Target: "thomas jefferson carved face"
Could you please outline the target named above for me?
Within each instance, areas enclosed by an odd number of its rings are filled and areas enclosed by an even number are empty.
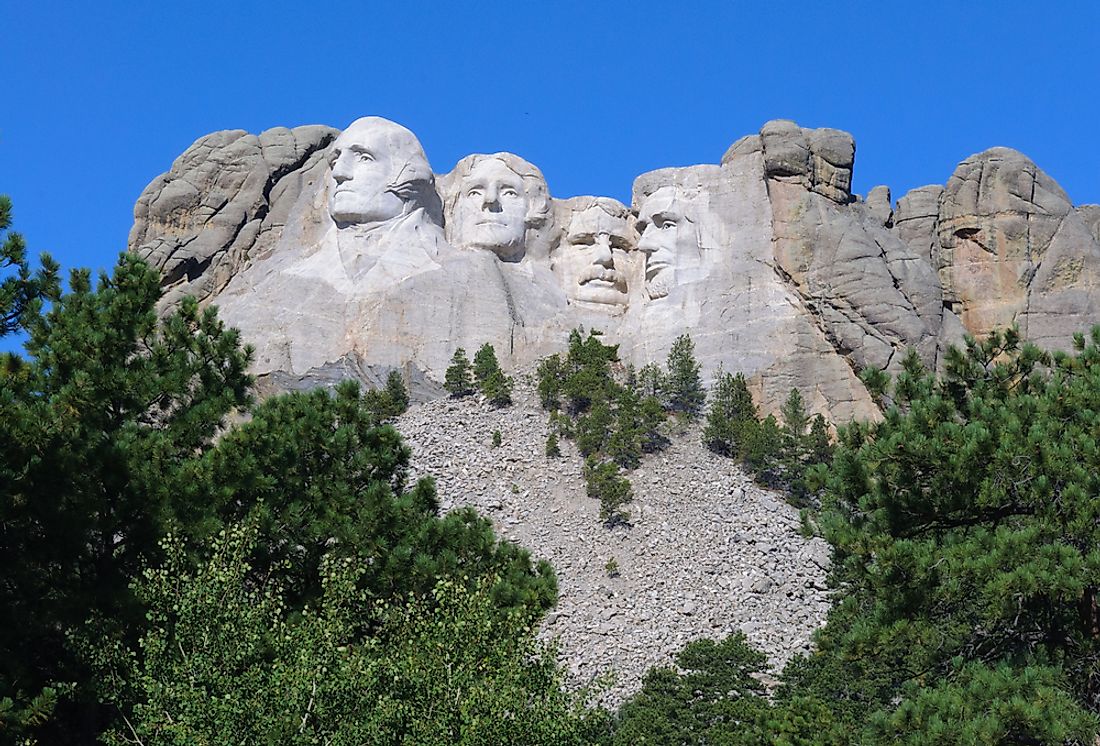
[[[626,278],[616,267],[615,254],[630,250],[632,242],[632,229],[625,215],[613,215],[599,205],[593,205],[573,217],[563,239],[552,258],[552,269],[559,276],[568,297],[575,300],[601,304],[624,305],[627,299]]]
[[[528,200],[525,190],[523,178],[498,158],[486,158],[475,165],[461,183],[454,213],[456,241],[459,247],[487,249],[495,252],[504,260],[523,253],[527,224]]]
[[[331,170],[329,209],[333,220],[341,227],[354,224],[374,224],[394,219],[409,210],[410,196],[415,190],[414,185],[431,180],[431,172],[419,143],[411,132],[399,125],[377,117],[365,117],[354,122],[333,142],[329,159]]]
[[[702,263],[702,251],[695,223],[688,215],[689,206],[673,188],[665,187],[658,190],[644,200],[639,209],[638,230],[640,234],[638,249],[646,254],[645,280],[647,293],[651,299],[664,297],[677,284],[693,278]]]

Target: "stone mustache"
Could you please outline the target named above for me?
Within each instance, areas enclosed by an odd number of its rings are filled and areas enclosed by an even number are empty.
[[[636,178],[630,207],[608,197],[553,198],[541,170],[513,153],[467,155],[446,175],[436,176],[416,136],[406,128],[379,117],[364,117],[341,132],[318,126],[270,130],[257,136],[234,130],[203,137],[145,190],[137,204],[129,246],[162,270],[166,309],[187,293],[211,304],[256,347],[255,373],[273,389],[318,385],[349,375],[371,383],[398,367],[423,394],[435,390],[455,348],[493,343],[506,366],[522,367],[561,349],[573,327],[601,329],[631,364],[661,361],[678,335],[691,333],[707,378],[720,369],[746,374],[764,411],[773,411],[795,386],[816,409],[837,420],[874,415],[874,404],[857,376],[866,367],[896,370],[905,349],[914,347],[929,366],[938,366],[946,345],[1003,324],[1019,323],[1026,336],[1049,346],[1067,346],[1071,334],[1097,321],[1100,208],[1074,206],[1055,183],[1020,153],[998,147],[965,160],[945,187],[922,187],[892,205],[887,188],[877,187],[864,199],[850,192],[855,145],[847,133],[777,121],[734,143],[718,163],[653,171]]]

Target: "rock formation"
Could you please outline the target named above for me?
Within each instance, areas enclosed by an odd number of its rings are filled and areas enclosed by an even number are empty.
[[[422,398],[436,394],[453,350],[493,343],[505,367],[522,367],[562,348],[571,327],[599,328],[636,365],[663,359],[677,335],[691,333],[706,377],[720,368],[746,374],[764,411],[775,411],[793,386],[799,388],[812,408],[837,421],[875,415],[873,403],[858,377],[865,367],[896,370],[905,349],[914,348],[929,366],[940,365],[946,345],[1015,322],[1030,340],[1052,347],[1068,347],[1072,334],[1100,321],[1100,206],[1075,206],[1053,180],[1019,152],[997,147],[964,160],[945,185],[914,189],[892,205],[888,187],[876,187],[863,199],[851,191],[856,144],[848,133],[776,120],[734,143],[717,164],[661,169],[636,178],[629,207],[607,197],[554,198],[539,168],[512,153],[465,156],[449,173],[436,176],[414,133],[382,118],[366,116],[341,132],[320,126],[270,130],[256,136],[233,130],[202,137],[145,190],[137,204],[129,246],[162,271],[166,309],[188,293],[216,306],[256,349],[254,370],[271,390],[321,385],[346,375],[373,383],[399,368]]]

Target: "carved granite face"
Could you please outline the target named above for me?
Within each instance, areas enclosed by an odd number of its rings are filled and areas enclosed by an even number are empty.
[[[455,207],[455,241],[460,248],[474,248],[492,250],[504,260],[523,252],[527,227],[526,220],[529,204],[522,177],[498,158],[488,158],[477,163],[462,182]]]
[[[651,299],[664,298],[677,283],[696,273],[702,262],[702,253],[695,221],[687,215],[691,206],[673,187],[663,187],[644,200],[639,209],[638,231],[640,235],[638,249],[646,254],[645,278],[647,294]]]
[[[626,277],[616,266],[615,256],[632,248],[632,228],[626,218],[610,214],[597,204],[575,215],[563,237],[563,242],[554,253],[552,268],[562,282],[567,296],[574,300],[600,304],[625,305],[627,298]]]
[[[402,193],[402,184],[431,177],[431,172],[419,143],[411,132],[397,124],[377,117],[366,117],[355,121],[338,137],[331,147],[329,161],[331,172],[329,188],[329,212],[339,227],[357,224],[376,224],[394,219],[407,212],[407,196]]]

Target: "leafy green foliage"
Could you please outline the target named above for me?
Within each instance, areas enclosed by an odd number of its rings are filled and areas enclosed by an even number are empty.
[[[689,335],[683,334],[674,341],[666,361],[667,373],[662,382],[661,388],[668,406],[673,411],[691,419],[696,418],[702,410],[706,397],[706,393],[701,381],[700,373],[701,367],[694,357],[694,343]]]
[[[454,399],[472,395],[475,389],[471,366],[463,348],[458,348],[453,355],[451,362],[445,374],[444,386]]]
[[[655,396],[642,396],[636,386],[625,385],[616,380],[612,366],[618,362],[617,347],[602,344],[599,332],[591,331],[584,337],[579,330],[572,330],[569,339],[569,349],[565,359],[557,354],[543,360],[538,368],[538,388],[543,406],[550,411],[551,436],[555,452],[558,451],[557,434],[572,438],[586,460],[585,477],[588,496],[601,500],[601,519],[609,526],[627,524],[628,515],[622,506],[633,497],[630,483],[619,471],[637,467],[643,453],[656,451],[668,444],[661,430],[666,414]],[[549,439],[546,453],[551,453]]]
[[[1075,354],[1048,354],[1020,342],[1014,329],[948,353],[946,376],[938,382],[912,354],[906,357],[881,423],[855,423],[841,429],[836,454],[826,475],[821,527],[835,549],[834,579],[844,592],[818,642],[825,655],[839,661],[876,660],[881,680],[871,729],[885,742],[949,742],[948,724],[982,742],[1057,743],[1068,734],[1095,733],[1100,699],[1100,614],[1096,599],[1100,562],[1100,446],[1100,328],[1087,339],[1078,335]]]
[[[94,289],[87,272],[73,272],[70,293],[60,296],[48,313],[32,314],[29,305],[19,320],[28,337],[26,358],[13,357],[0,375],[0,517],[0,560],[6,580],[0,584],[0,695],[21,702],[52,682],[83,681],[82,669],[65,648],[64,633],[95,613],[122,629],[141,616],[128,591],[128,581],[170,523],[196,530],[208,518],[210,505],[193,504],[183,495],[192,464],[209,449],[231,411],[248,403],[248,351],[241,349],[235,332],[224,329],[212,308],[201,312],[191,300],[158,325],[154,307],[159,295],[158,274],[134,256],[123,254],[112,276],[103,276]],[[49,742],[63,742],[61,733],[43,734]],[[86,698],[90,691],[81,688],[77,697]]]
[[[767,657],[748,646],[742,634],[738,633],[718,642],[704,639],[688,643],[677,656],[677,665],[683,672],[670,668],[653,668],[646,674],[641,691],[620,707],[613,744],[633,745],[638,744],[757,744],[770,742],[757,724],[768,710],[768,701],[763,696],[763,686],[753,675],[764,670]]]
[[[496,356],[495,350],[491,344],[486,343],[479,349],[475,355],[473,366],[473,373],[482,393],[491,404],[496,407],[502,407],[511,404],[511,396],[513,385],[512,379],[504,374],[500,368]]]
[[[59,267],[47,253],[40,256],[40,269],[33,272],[27,259],[26,244],[21,234],[10,230],[12,222],[12,203],[6,195],[0,195],[0,234],[4,234],[0,250],[0,338],[23,328],[40,313],[43,301],[55,301],[60,294]]]
[[[146,570],[134,589],[149,611],[150,625],[137,646],[107,641],[89,651],[121,717],[106,739],[109,744],[276,743],[299,744],[378,744],[591,743],[605,727],[600,713],[584,711],[578,698],[563,693],[553,655],[533,639],[535,612],[518,608],[501,615],[490,590],[499,580],[488,575],[472,587],[459,579],[441,578],[425,592],[383,601],[362,590],[368,566],[358,561],[326,557],[319,567],[320,598],[297,614],[279,584],[266,577],[258,584],[247,559],[257,553],[260,541],[255,520],[227,529],[214,543],[211,557],[194,568],[183,543],[176,536],[165,539],[166,562]]]

